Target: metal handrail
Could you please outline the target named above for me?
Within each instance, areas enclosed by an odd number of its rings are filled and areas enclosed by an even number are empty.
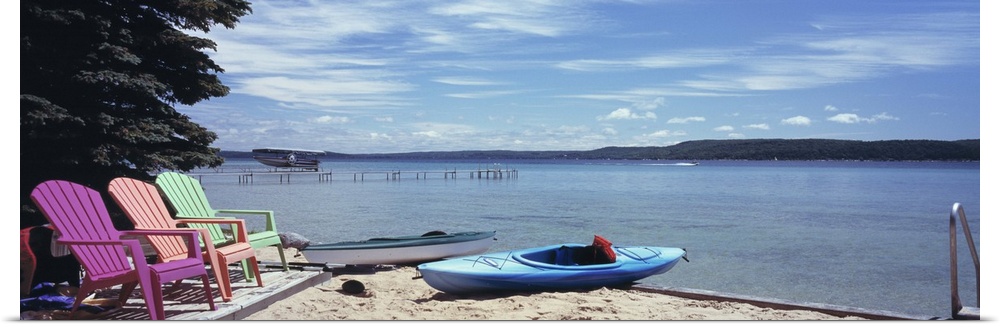
[[[954,203],[949,220],[950,250],[951,292],[952,312],[953,319],[980,319],[979,307],[980,295],[980,271],[979,258],[965,214],[964,209],[960,203]],[[966,307],[962,305],[958,289],[957,245],[956,228],[956,218],[961,222],[971,255],[975,269],[976,275],[977,301],[977,307]]]

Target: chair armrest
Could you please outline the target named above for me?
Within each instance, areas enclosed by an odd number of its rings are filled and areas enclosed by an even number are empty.
[[[124,245],[121,240],[78,240],[61,237],[56,242],[61,243],[68,245]]]
[[[277,232],[276,223],[273,212],[272,210],[259,210],[237,209],[217,209],[216,212],[219,213],[237,214],[252,215],[263,215],[265,218],[265,229],[268,231],[272,231]]]
[[[126,236],[136,235],[143,236],[179,236],[191,238],[196,238],[198,235],[196,231],[192,229],[184,230],[173,228],[167,229],[140,229],[121,231],[121,235]]]
[[[121,231],[123,236],[139,235],[140,236],[180,236],[184,238],[187,243],[189,249],[188,254],[188,258],[197,258],[198,260],[202,260],[202,249],[198,242],[199,232],[197,229],[175,229],[164,230],[148,229],[140,229]],[[134,240],[138,246],[138,240]]]
[[[213,221],[228,220],[236,220],[239,218],[231,217],[217,217],[195,216],[189,216],[180,214],[176,214],[174,221],[176,225],[185,224],[219,224]],[[218,240],[212,237],[205,238],[214,242],[231,242],[235,241],[239,243],[238,230],[234,231],[233,240],[225,236],[222,239]]]
[[[177,219],[238,219],[235,217],[222,217],[216,216],[217,217],[196,216],[189,216],[180,214],[176,214],[174,218]],[[201,223],[200,221],[196,221],[196,223]]]
[[[131,256],[133,264],[141,265],[145,265],[145,254],[139,241],[136,239],[106,240],[83,240],[69,239],[61,237],[56,241],[68,245],[92,246],[99,245],[106,245],[127,247],[126,255]],[[200,255],[200,250],[198,254]]]
[[[262,210],[240,209],[215,209],[216,212],[232,213],[239,214],[256,214],[268,216],[273,216],[273,210]]]
[[[210,233],[207,229],[201,228],[172,227],[170,228],[142,228],[137,230],[146,231],[193,231],[199,233],[201,237],[201,239],[206,241],[203,242],[204,246],[203,250],[207,253],[214,253],[215,249],[214,242],[208,242],[213,240]],[[177,224],[181,224],[178,221]]]
[[[202,218],[187,218],[175,219],[175,223],[194,223],[207,224],[230,225],[238,243],[244,243],[248,242],[247,231],[244,220],[230,217]],[[202,236],[208,236],[206,229]],[[210,236],[207,240],[211,240]]]

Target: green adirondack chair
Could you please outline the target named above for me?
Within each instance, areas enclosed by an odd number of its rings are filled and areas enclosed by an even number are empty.
[[[272,210],[212,209],[203,188],[198,180],[183,174],[172,172],[165,172],[158,175],[155,182],[161,189],[176,213],[175,219],[222,218],[219,214],[239,215],[243,219],[249,222],[251,218],[264,218],[265,230],[249,232],[248,237],[250,245],[255,249],[272,246],[276,247],[284,270],[289,270]],[[188,223],[189,227],[208,229],[217,247],[223,245],[227,239],[224,230],[217,224],[194,224]],[[248,264],[244,259],[241,264],[248,279],[252,279],[253,275]]]

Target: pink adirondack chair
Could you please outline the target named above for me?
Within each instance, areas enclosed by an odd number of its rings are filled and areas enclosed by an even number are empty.
[[[198,233],[193,231],[120,231],[115,228],[99,192],[82,185],[66,181],[50,180],[40,184],[31,192],[31,198],[59,234],[58,241],[69,246],[70,250],[80,263],[85,273],[70,313],[75,313],[82,301],[93,291],[122,284],[119,300],[123,305],[137,285],[140,289],[152,320],[165,320],[162,283],[200,276],[203,283],[206,299],[211,310],[216,309],[208,276],[198,243]],[[145,255],[137,237],[182,236],[186,239],[186,246],[192,250],[187,258],[164,263],[147,264]]]
[[[247,259],[258,286],[263,287],[255,252],[248,241],[245,224],[242,219],[203,218],[193,219],[173,219],[155,185],[127,177],[120,177],[112,180],[109,185],[109,193],[137,229],[148,230],[187,230],[198,231],[203,239],[204,248],[203,258],[210,263],[223,300],[229,302],[234,295],[228,269],[229,265]],[[149,242],[157,252],[159,262],[167,262],[188,257],[187,249],[178,237],[150,237]],[[191,222],[228,226],[234,236],[235,243],[226,243],[214,240],[207,229],[181,228],[177,225]],[[216,248],[216,244],[226,244]]]

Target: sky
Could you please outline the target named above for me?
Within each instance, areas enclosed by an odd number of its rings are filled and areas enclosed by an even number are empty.
[[[212,146],[240,152],[263,147],[311,149],[351,154],[473,150],[590,150],[610,146],[667,146],[686,141],[711,139],[816,138],[871,141],[910,139],[953,140],[980,138],[980,1],[808,0],[543,1],[275,1],[253,0],[251,14],[243,17],[233,30],[220,26],[208,33],[188,32],[217,42],[211,58],[226,70],[218,76],[230,89],[230,95],[176,108],[219,136]]]

